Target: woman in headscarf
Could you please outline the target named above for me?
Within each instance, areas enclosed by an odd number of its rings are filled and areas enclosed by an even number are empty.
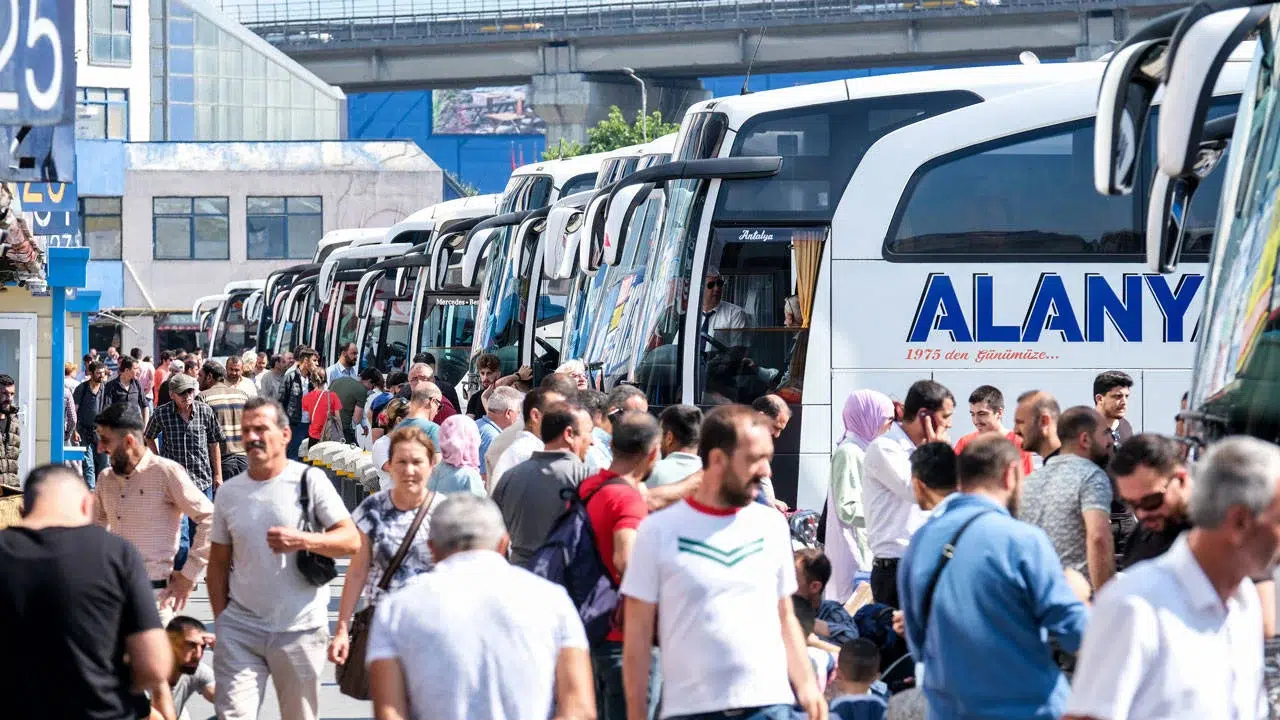
[[[484,483],[479,471],[479,448],[481,439],[475,421],[464,415],[453,415],[446,419],[440,428],[440,439],[441,461],[434,470],[430,482],[431,489],[445,495],[463,492],[469,492],[481,497],[487,496]]]
[[[831,460],[831,482],[828,499],[825,551],[832,565],[832,575],[826,587],[825,598],[844,604],[853,593],[856,573],[862,570],[869,570],[871,561],[862,496],[865,450],[870,443],[890,428],[895,416],[894,403],[887,395],[871,390],[858,390],[849,395],[845,403],[842,415],[845,432]]]

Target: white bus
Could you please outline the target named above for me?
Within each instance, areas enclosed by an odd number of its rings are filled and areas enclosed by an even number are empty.
[[[514,372],[520,365],[522,357],[532,357],[536,381],[559,364],[559,345],[564,309],[564,293],[531,295],[530,283],[542,273],[533,270],[538,234],[542,230],[551,205],[564,197],[594,188],[602,163],[612,157],[614,153],[600,153],[525,165],[514,171],[502,195],[497,215],[479,224],[468,233],[462,262],[460,283],[465,286],[476,285],[483,270],[471,355],[473,360],[483,353],[494,353],[501,359],[504,373]]]
[[[793,404],[794,418],[778,444],[774,469],[777,494],[798,507],[820,508],[825,499],[830,453],[842,434],[841,407],[852,390],[871,387],[902,399],[911,382],[930,377],[950,387],[958,402],[953,438],[971,430],[965,400],[976,386],[992,383],[1006,395],[1008,426],[1017,394],[1036,387],[1054,393],[1064,405],[1092,404],[1092,380],[1101,370],[1123,369],[1136,379],[1128,416],[1134,428],[1172,429],[1181,393],[1187,386],[1207,246],[1188,247],[1190,262],[1173,278],[1143,273],[1144,198],[1099,196],[1092,187],[1093,121],[1103,62],[945,70],[847,80],[707,101],[690,108],[682,123],[672,162],[625,178],[609,203],[607,224],[625,241],[636,214],[623,193],[628,185],[663,187],[666,206],[648,261],[643,289],[600,310],[639,318],[620,379],[640,384],[654,404],[748,402],[774,391]],[[718,295],[745,314],[745,327],[705,333],[701,306]],[[1208,197],[1191,208],[1191,222],[1207,239],[1217,201]],[[1223,72],[1222,104],[1234,104],[1245,70],[1237,62]],[[1137,160],[1149,175],[1154,148],[1141,146]]]
[[[437,357],[437,369],[446,381],[457,384],[465,373],[469,356],[477,293],[473,288],[469,303],[460,306],[441,305],[438,293],[428,287],[433,255],[431,249],[445,243],[457,244],[469,229],[496,212],[499,195],[490,194],[456,199],[436,204],[414,213],[390,228],[385,237],[386,243],[407,243],[413,245],[405,254],[380,261],[365,271],[357,290],[357,312],[359,319],[360,368],[374,366],[385,372],[408,369],[408,362],[417,352],[432,352]],[[424,347],[421,329],[427,318],[415,323],[415,317],[424,313],[428,316],[438,315],[440,307],[457,308],[445,318],[438,318],[444,336],[434,332]]]
[[[318,347],[327,344],[328,319],[331,309],[331,292],[317,293],[318,278],[325,262],[329,262],[338,252],[345,252],[358,243],[364,244],[380,242],[384,238],[387,228],[350,228],[332,231],[342,237],[342,242],[336,241],[323,260],[308,265],[293,276],[287,291],[278,297],[276,309],[272,316],[272,322],[275,328],[271,353],[276,354],[293,349],[300,344],[306,344],[323,353]]]
[[[223,289],[224,298],[218,305],[212,321],[212,330],[208,357],[223,363],[231,355],[239,356],[245,349],[254,349],[256,340],[256,329],[247,316],[246,307],[249,298],[256,293],[260,294],[266,284],[265,280],[230,281]]]
[[[1100,111],[1121,116],[1126,105],[1164,77],[1163,100],[1166,122],[1157,130],[1158,165],[1149,208],[1147,250],[1153,271],[1180,273],[1190,241],[1182,207],[1198,204],[1208,195],[1221,200],[1205,291],[1205,313],[1196,353],[1194,376],[1182,435],[1194,448],[1228,435],[1247,434],[1275,443],[1280,442],[1280,298],[1275,277],[1280,265],[1280,233],[1276,228],[1276,210],[1280,197],[1280,141],[1276,42],[1280,39],[1280,6],[1262,4],[1209,12],[1197,5],[1169,32],[1132,38],[1117,53],[1107,74],[1116,78],[1100,97]],[[1221,86],[1241,58],[1251,59],[1230,140],[1230,158],[1219,160],[1227,144],[1222,121],[1214,122],[1207,88]],[[1143,71],[1142,61],[1158,54],[1168,70],[1155,79]],[[1118,173],[1105,156],[1097,169],[1100,191]],[[1225,166],[1222,189],[1203,182],[1206,168]],[[1099,127],[1099,144],[1114,143],[1123,131]],[[1257,42],[1241,42],[1254,35]]]

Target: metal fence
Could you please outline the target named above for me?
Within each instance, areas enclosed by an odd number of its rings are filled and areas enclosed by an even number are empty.
[[[605,2],[573,0],[222,0],[223,10],[276,45],[295,47],[317,46],[356,41],[424,41],[508,39],[521,36],[571,36],[596,33],[731,26],[745,27],[813,22],[841,22],[902,17],[972,15],[1012,12],[1076,11],[1142,5],[1173,5],[1170,0],[908,0],[899,3],[880,0],[641,0]]]

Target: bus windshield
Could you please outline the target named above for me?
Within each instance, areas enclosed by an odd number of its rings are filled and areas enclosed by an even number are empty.
[[[385,373],[407,370],[408,346],[412,307],[412,299],[407,296],[393,297],[395,277],[385,273],[378,283],[370,313],[367,322],[362,346],[361,369],[373,366]]]
[[[423,297],[424,306],[419,336],[421,340],[417,352],[431,352],[437,360],[436,375],[441,381],[457,385],[467,372],[475,329],[478,299],[474,294],[464,295],[431,295]]]
[[[1209,271],[1205,317],[1210,320],[1202,325],[1189,406],[1193,411],[1189,431],[1207,442],[1231,434],[1245,434],[1280,443],[1280,298],[1276,284],[1280,238],[1274,227],[1280,194],[1280,113],[1277,102],[1280,79],[1275,67],[1275,16],[1260,29],[1253,86],[1245,86],[1234,136],[1232,154],[1238,160],[1230,164]]]
[[[248,295],[247,293],[234,293],[224,302],[222,314],[217,325],[211,351],[212,356],[225,356],[238,355],[246,349],[252,347],[253,343],[250,339],[248,323],[243,314],[244,302]]]

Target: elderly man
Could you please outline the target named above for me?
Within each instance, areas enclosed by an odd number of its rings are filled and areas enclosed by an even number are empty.
[[[484,414],[476,422],[481,439],[479,450],[480,458],[480,469],[482,476],[488,476],[488,464],[485,458],[493,441],[505,430],[510,427],[520,419],[523,394],[511,386],[496,389],[484,406]]]
[[[771,433],[776,444],[778,440],[789,424],[793,414],[790,408],[782,398],[773,394],[766,394],[755,400],[752,404],[753,409],[765,415],[769,420]],[[785,502],[777,499],[771,477],[762,479],[761,491],[757,496],[757,502],[774,507],[783,513],[790,509]]]
[[[247,394],[233,382],[229,372],[224,375],[221,366],[215,361],[206,361],[203,366],[200,377],[200,399],[213,409],[223,430],[225,443],[221,451],[222,478],[226,479],[243,472],[248,466],[241,435],[241,418],[245,404],[251,396]],[[234,356],[228,359],[228,369],[232,364],[232,360],[238,360]]]
[[[438,411],[443,401],[443,396],[438,388],[432,382],[422,382],[414,391],[411,398],[407,417],[395,428],[415,427],[426,433],[433,443],[439,446],[439,440],[440,426],[432,420]]]
[[[1272,573],[1280,546],[1280,448],[1252,437],[1231,437],[1212,446],[1194,468],[1190,512],[1194,528],[1178,538],[1171,549],[1160,557],[1134,566],[1099,591],[1080,655],[1066,714],[1071,718],[1106,720],[1125,717],[1205,717],[1268,718],[1264,691],[1262,611],[1251,577]]]
[[[401,388],[399,395],[407,400],[415,390],[425,383],[432,383],[441,394],[442,401],[435,411],[435,415],[431,418],[437,425],[443,423],[446,418],[458,413],[457,407],[450,401],[448,395],[439,384],[434,383],[435,373],[432,366],[424,362],[418,362],[411,367],[408,376],[408,385]]]
[[[420,575],[378,605],[368,647],[374,712],[377,717],[518,720],[551,717],[584,719],[596,717],[592,673],[587,640],[578,613],[563,588],[507,563],[504,557],[511,542],[494,502],[468,494],[451,495],[432,514],[428,544],[437,564],[433,572]]]

